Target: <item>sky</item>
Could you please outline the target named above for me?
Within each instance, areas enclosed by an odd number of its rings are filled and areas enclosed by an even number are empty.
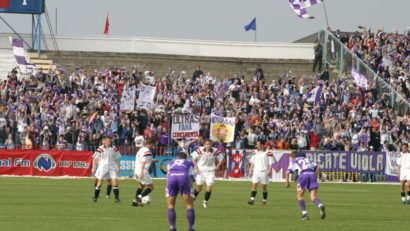
[[[307,9],[308,13],[316,18],[310,20],[298,18],[291,8],[287,0],[45,0],[53,27],[55,27],[55,12],[57,8],[57,35],[102,37],[107,13],[110,21],[110,37],[144,37],[207,40],[238,41],[254,42],[254,31],[245,32],[243,27],[256,17],[257,25],[257,42],[291,42],[326,28],[326,21],[323,4],[316,5]],[[345,31],[356,31],[358,25],[374,29],[383,27],[386,31],[397,31],[403,33],[410,25],[410,15],[408,11],[410,7],[410,0],[326,0],[325,4],[330,28]],[[22,33],[31,33],[31,15],[0,14],[10,24],[18,31]],[[12,32],[9,28],[0,20],[0,32]],[[49,29],[45,29],[46,34]]]

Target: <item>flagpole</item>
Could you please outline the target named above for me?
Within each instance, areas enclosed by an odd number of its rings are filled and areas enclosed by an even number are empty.
[[[254,39],[256,43],[257,41],[257,31],[255,29],[255,36]]]
[[[329,24],[328,19],[327,12],[325,4],[325,0],[322,1],[325,15],[327,27],[328,30],[329,28]]]

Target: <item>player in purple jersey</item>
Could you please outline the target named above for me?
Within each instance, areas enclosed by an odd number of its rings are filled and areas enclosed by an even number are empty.
[[[319,187],[317,179],[317,176],[319,172],[319,168],[318,165],[305,157],[298,156],[297,152],[293,151],[291,155],[291,163],[286,174],[286,182],[285,187],[288,188],[290,187],[289,180],[289,176],[292,172],[298,174],[297,187],[297,197],[300,208],[302,212],[302,220],[309,220],[308,211],[307,213],[305,202],[303,198],[305,190],[308,189],[310,193],[310,197],[313,202],[319,207],[320,211],[321,219],[326,218],[325,207],[317,196],[317,192]]]
[[[186,206],[187,210],[188,230],[193,231],[194,230],[195,214],[193,202],[193,198],[190,196],[193,179],[194,171],[194,165],[192,161],[186,160],[188,154],[182,152],[176,155],[176,159],[170,162],[169,163],[167,169],[168,169],[166,186],[166,193],[168,209],[168,220],[170,227],[171,231],[176,231],[176,219],[175,206],[176,196],[180,193]]]

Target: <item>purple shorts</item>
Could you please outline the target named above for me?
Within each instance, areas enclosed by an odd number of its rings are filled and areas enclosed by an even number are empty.
[[[309,191],[319,188],[319,185],[317,179],[316,173],[313,171],[307,171],[299,174],[298,179],[298,190],[304,190],[308,189]]]
[[[166,191],[166,196],[168,197],[173,196],[177,196],[179,192],[180,193],[184,195],[189,195],[191,192],[191,180],[189,175],[181,173],[170,173],[167,178]]]

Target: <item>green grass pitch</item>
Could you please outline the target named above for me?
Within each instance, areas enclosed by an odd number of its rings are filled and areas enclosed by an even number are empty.
[[[399,185],[360,184],[322,184],[318,194],[328,210],[326,220],[320,220],[318,210],[310,201],[307,195],[305,197],[311,221],[300,221],[301,216],[296,199],[295,184],[289,189],[284,189],[284,183],[273,183],[268,186],[269,193],[267,206],[263,207],[261,203],[262,194],[259,188],[255,206],[251,207],[246,203],[250,193],[250,182],[239,182],[217,181],[207,210],[202,207],[203,191],[196,202],[196,231],[243,230],[359,230],[410,230],[410,205],[400,204]],[[92,179],[52,179],[1,177],[0,182],[0,231],[7,231],[39,230],[43,231],[54,230],[88,230],[92,231],[113,230],[119,231],[136,230],[168,230],[166,206],[164,194],[165,180],[154,180],[155,188],[151,196],[152,203],[143,207],[132,207],[131,202],[134,195],[137,182],[130,179],[120,180],[120,195],[122,203],[116,204],[113,199],[105,199],[105,185],[102,189],[101,197],[97,203],[92,202],[93,184]],[[187,230],[186,213],[180,198],[177,203],[177,224],[178,230]]]

